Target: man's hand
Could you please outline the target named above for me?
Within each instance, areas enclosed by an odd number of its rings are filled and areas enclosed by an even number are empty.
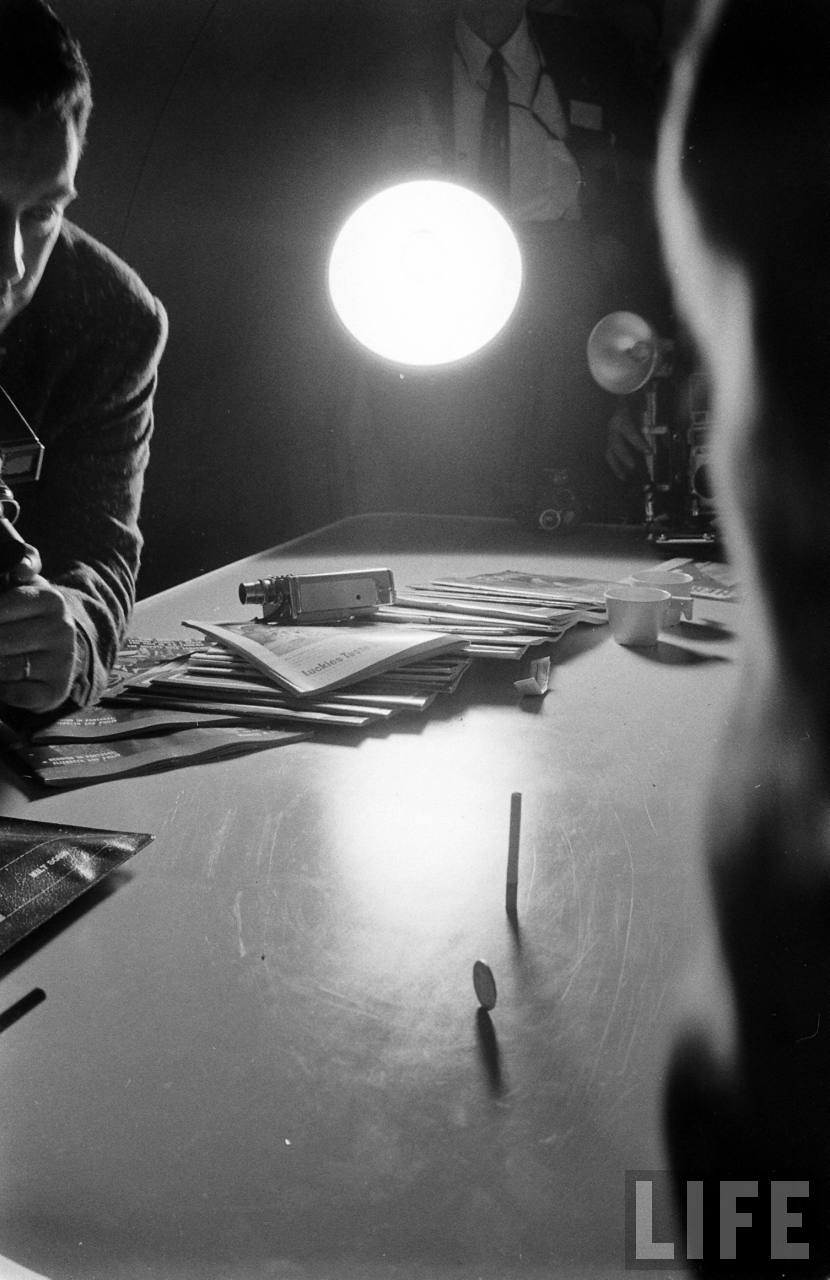
[[[651,451],[645,438],[633,419],[627,405],[623,404],[617,408],[608,423],[605,457],[606,462],[618,479],[623,480],[629,479],[642,463],[643,459],[650,455]]]
[[[61,592],[40,575],[40,556],[35,548],[26,544],[21,560],[12,572],[12,586],[0,596],[0,700],[11,706],[35,712],[45,712],[57,707],[68,697],[74,674],[75,644],[75,624]]]

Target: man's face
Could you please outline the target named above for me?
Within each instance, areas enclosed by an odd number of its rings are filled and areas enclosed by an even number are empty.
[[[78,137],[73,123],[45,114],[27,118],[0,106],[0,334],[30,301],[36,290],[61,227],[64,211],[76,194],[74,183],[79,157]]]

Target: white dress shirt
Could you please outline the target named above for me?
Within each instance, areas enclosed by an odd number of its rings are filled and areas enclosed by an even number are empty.
[[[577,220],[579,216],[580,168],[567,146],[568,124],[552,80],[544,68],[524,16],[515,32],[500,49],[505,61],[509,99],[510,161],[510,210],[517,221]],[[490,76],[487,61],[492,51],[459,17],[456,23],[453,90],[455,150],[458,179],[474,185],[477,178],[485,100]]]

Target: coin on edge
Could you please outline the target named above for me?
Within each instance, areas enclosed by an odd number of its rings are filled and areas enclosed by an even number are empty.
[[[496,984],[491,968],[482,960],[477,960],[473,967],[473,983],[476,995],[482,1007],[486,1010],[491,1010],[496,1006],[497,994]]]

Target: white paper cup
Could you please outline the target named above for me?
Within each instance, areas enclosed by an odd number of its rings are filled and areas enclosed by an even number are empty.
[[[605,592],[605,601],[611,633],[619,644],[629,646],[650,646],[656,644],[663,623],[664,615],[671,598],[667,590],[646,586],[620,584],[608,588]]]
[[[663,626],[668,628],[677,625],[682,618],[691,619],[693,608],[691,592],[693,576],[680,570],[655,569],[643,570],[630,575],[634,585],[652,587],[668,591],[671,597],[671,604],[667,606],[664,615]]]

